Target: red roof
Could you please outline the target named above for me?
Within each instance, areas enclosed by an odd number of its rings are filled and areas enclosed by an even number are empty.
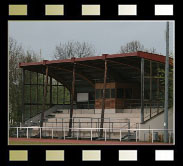
[[[19,67],[29,66],[40,65],[52,64],[65,63],[71,63],[76,62],[89,61],[98,60],[102,60],[106,58],[107,59],[117,58],[130,57],[138,57],[146,59],[163,63],[165,63],[165,59],[166,57],[162,55],[150,53],[138,51],[139,52],[130,53],[114,54],[104,54],[101,56],[86,57],[80,58],[75,58],[59,60],[44,60],[41,62],[37,62],[21,63],[20,62]],[[170,58],[170,65],[173,66],[173,60],[174,59]]]

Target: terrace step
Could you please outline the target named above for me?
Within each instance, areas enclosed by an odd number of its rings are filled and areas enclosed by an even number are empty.
[[[63,112],[63,110],[57,110],[52,113],[56,114],[62,114]]]
[[[52,114],[50,114],[45,117],[47,118],[54,118],[56,116]]]

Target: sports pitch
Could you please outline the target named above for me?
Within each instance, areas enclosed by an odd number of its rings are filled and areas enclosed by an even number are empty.
[[[46,139],[28,138],[30,139],[24,138],[9,138],[9,145],[171,145],[173,144],[158,142],[153,143],[147,142],[137,142],[117,141],[113,141],[109,140],[105,141],[100,141],[82,140],[69,140],[55,139]]]

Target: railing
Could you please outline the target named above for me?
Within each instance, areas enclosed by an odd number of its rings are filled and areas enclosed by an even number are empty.
[[[119,128],[124,128],[129,129],[135,127],[133,128],[137,128],[138,127],[138,123],[132,122],[131,123],[129,119],[113,118],[103,118],[105,119],[104,124],[104,129],[105,127],[109,128],[108,135],[109,135],[109,139],[114,138],[113,134],[111,133],[115,132],[115,128],[119,130]],[[72,128],[100,128],[101,118],[83,117],[73,117],[72,120]],[[66,117],[62,118],[56,118],[54,121],[50,122],[45,121],[43,127],[60,127],[63,131],[63,128],[65,128],[69,127],[69,117]],[[97,132],[99,136],[99,130],[96,130],[96,134]],[[51,134],[47,132],[46,136]],[[21,126],[24,127],[29,127],[27,126]],[[38,123],[37,126],[40,126]],[[115,120],[116,122],[112,121]],[[32,126],[34,125],[29,125]]]
[[[162,102],[158,100],[151,100],[151,101],[147,99],[145,99],[144,102],[144,108],[150,108],[148,107],[155,108],[162,108],[164,106],[163,102]],[[135,108],[140,108],[141,106],[141,99],[126,99],[125,102],[125,108],[130,108],[128,109]]]
[[[139,134],[140,136],[139,132],[142,131],[147,131],[151,132],[152,137],[151,141],[152,139],[152,144],[154,141],[154,131],[171,131],[169,132],[173,133],[173,129],[120,129],[120,142],[121,140],[121,135],[122,131],[135,131],[136,137],[136,142],[138,142]],[[169,144],[170,142],[170,133],[169,135]]]
[[[114,128],[118,129],[121,128],[126,128],[130,129],[132,126],[132,125],[137,128],[137,123],[133,122],[129,122],[131,121],[129,119],[113,118],[104,118],[105,121],[104,122],[105,127],[108,127],[110,129],[109,132],[110,133],[109,135],[115,130]],[[82,117],[75,117],[73,118],[72,119],[72,128],[89,128],[87,127],[94,128],[100,128],[101,118]],[[66,118],[56,118],[54,122],[44,122],[44,127],[54,127],[54,126],[63,128],[65,127],[69,127],[69,117],[64,117]],[[113,119],[116,120],[120,120],[115,122],[114,122]],[[82,121],[82,119],[87,120],[89,121]],[[118,126],[120,127],[117,127]]]
[[[55,124],[60,123],[67,123],[69,122],[64,122],[64,120],[68,120],[72,119],[72,123],[74,124],[75,123],[80,123],[78,122],[83,123],[79,121],[75,121],[78,120],[85,119],[83,120],[89,119],[89,121],[87,122],[83,122],[85,123],[93,123],[95,120],[97,123],[101,123],[101,118],[84,117],[74,117],[72,118],[68,117],[64,117],[62,118],[53,118],[56,120],[53,122],[44,122],[45,124],[48,123],[57,123]],[[129,121],[129,119],[113,118],[103,118],[104,120],[108,120],[103,123],[128,123]],[[113,122],[110,120],[120,120],[120,122]]]
[[[164,111],[163,109],[158,109],[160,110],[156,110],[150,111],[149,109],[149,113],[144,117],[144,121],[146,121],[154,117]]]
[[[76,106],[77,104],[77,109],[94,109],[95,107],[95,101],[93,100],[91,100],[87,102],[77,102],[77,103]]]
[[[66,130],[67,132],[70,128],[63,128],[63,129],[59,127],[9,127],[9,129],[16,129],[16,137],[19,138],[19,130],[22,129],[26,129],[26,134],[27,140],[29,137],[29,129],[37,129],[39,130],[39,134],[40,140],[42,137],[42,130],[45,129],[50,129],[52,134],[51,135],[52,140],[54,137],[54,133],[53,135],[54,129],[62,129],[63,131],[63,138],[65,141],[66,137]],[[128,132],[129,135],[130,131],[135,131],[136,138],[135,136],[136,142],[138,142],[140,133],[138,132],[143,131],[148,131],[152,133],[152,138],[151,142],[154,143],[154,131],[164,131],[166,130],[171,132],[172,134],[173,132],[173,130],[171,129],[125,129],[119,128],[121,129],[117,129],[119,133],[119,140],[121,143],[122,139],[122,132]],[[107,130],[110,130],[110,128],[72,128],[71,127],[72,131],[76,131],[77,133],[77,141],[79,138],[79,134],[80,130],[85,130],[90,132],[90,139],[92,142],[93,138],[93,130],[98,130],[103,129],[104,133],[104,140],[107,141]],[[170,142],[170,133],[169,135],[169,144]]]

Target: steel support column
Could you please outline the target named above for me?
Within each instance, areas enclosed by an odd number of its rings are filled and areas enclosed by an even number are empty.
[[[65,106],[65,87],[64,85],[64,91],[63,102],[64,108]]]
[[[37,94],[36,98],[36,102],[37,110],[37,115],[38,113],[38,99],[39,101],[38,96],[39,96],[38,91],[39,93],[38,88],[38,78],[39,76],[37,71],[37,79],[36,92],[36,96]]]
[[[42,76],[43,87],[42,85],[43,97],[44,95],[44,81],[45,83],[44,78],[44,74],[42,74],[43,78]]]
[[[104,137],[103,136],[103,131],[104,119],[105,105],[105,96],[106,86],[107,72],[107,61],[105,58],[105,64],[104,79],[103,91],[102,106],[101,118],[100,129],[100,138]]]
[[[150,117],[151,119],[152,109],[152,61],[150,59]]]
[[[21,116],[22,120],[21,118],[22,124],[24,121],[24,91],[25,77],[25,71],[26,70],[22,69],[22,118]]]
[[[32,72],[30,70],[30,86],[29,84],[30,88],[30,119],[32,115]]]
[[[57,82],[57,106],[58,104],[58,80]]]
[[[52,77],[50,77],[50,107],[52,107]]]
[[[73,67],[73,75],[72,86],[71,101],[70,115],[69,126],[69,131],[68,136],[71,137],[72,125],[73,110],[74,97],[75,93],[75,65],[76,65],[74,62]]]
[[[44,90],[43,103],[43,108],[41,114],[40,128],[41,127],[43,127],[44,115],[44,113],[46,109],[45,107],[46,103],[47,91],[48,77],[48,66],[46,66],[46,71],[45,69],[46,74],[46,78],[44,84]]]
[[[157,103],[157,113],[159,113],[159,79],[158,77],[157,79],[157,99],[156,97]],[[158,69],[157,76],[159,77],[159,63],[157,63],[157,71]]]
[[[141,58],[141,123],[145,122],[144,121],[144,58]]]

